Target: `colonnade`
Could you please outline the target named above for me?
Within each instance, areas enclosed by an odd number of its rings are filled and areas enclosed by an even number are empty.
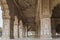
[[[43,18],[39,20],[41,20],[41,24],[40,27],[41,25],[40,29],[41,27],[40,34],[40,38],[51,38],[51,20],[48,16],[48,18]],[[24,31],[23,26],[22,20],[20,20],[20,24],[18,29],[18,21],[16,16],[15,15],[14,27],[14,32],[13,30],[14,34],[14,39],[18,38],[18,34],[19,34],[19,37],[22,38],[23,38],[24,34],[23,36],[23,29]],[[4,27],[3,28],[3,33],[2,37],[5,38],[10,38],[10,18],[6,18],[6,20],[4,17],[3,24]],[[18,30],[19,30],[19,31],[18,32]]]
[[[6,17],[8,18],[4,17],[3,22],[3,30],[2,35],[2,39],[6,40],[10,39],[10,18]],[[18,28],[18,21],[16,16],[15,15],[14,27],[14,31],[13,29],[14,35],[14,39],[17,39],[18,38],[18,34],[19,34],[19,38],[23,38],[23,25],[22,20],[20,20],[20,24]],[[18,30],[19,30],[19,31],[18,32]]]
[[[41,3],[43,2],[41,0],[37,0],[39,1],[38,5],[39,3],[39,10],[38,8],[40,15],[40,38],[51,38],[51,24],[50,13],[49,4],[49,0],[47,0],[47,4],[45,0],[43,3],[44,3],[43,7]],[[10,22],[9,9],[7,11],[5,10],[3,17],[3,31],[2,38],[4,39],[5,37],[6,40],[10,38]],[[23,38],[23,24],[21,19],[19,23],[19,28],[18,27],[18,19],[15,15],[14,20],[15,18],[14,25],[14,37],[15,39],[18,38],[18,33],[19,35],[20,38]],[[18,28],[19,29],[19,33],[18,30]],[[5,7],[6,7],[6,6],[5,5]],[[43,9],[42,10],[42,8],[43,8]],[[6,13],[5,14],[5,12],[6,12]],[[7,15],[6,16],[6,14],[7,14]]]

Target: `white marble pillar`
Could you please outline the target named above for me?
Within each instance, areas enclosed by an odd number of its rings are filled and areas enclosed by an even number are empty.
[[[18,38],[18,21],[17,16],[15,16],[14,25],[14,37],[15,39]]]
[[[51,39],[51,22],[50,18],[42,18],[41,21],[41,35],[40,35],[42,39]]]
[[[4,17],[6,18],[3,18],[3,27],[2,31],[3,29],[2,34],[2,40],[6,40],[10,39],[10,18],[6,17],[8,18]]]
[[[23,24],[21,19],[20,21],[19,25],[20,23],[19,28],[19,38],[23,38]]]

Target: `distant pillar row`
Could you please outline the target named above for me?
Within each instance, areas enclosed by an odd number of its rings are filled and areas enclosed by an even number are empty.
[[[17,16],[15,16],[15,21],[14,21],[14,39],[18,38],[18,36],[19,36],[19,38],[23,38],[23,23],[22,23],[22,20],[21,19],[18,26],[18,19]],[[18,35],[19,34],[19,35]]]
[[[9,40],[10,38],[10,17],[4,16],[3,19],[3,31],[2,36],[2,40]],[[18,38],[18,28],[19,30],[19,38],[23,38],[23,25],[22,20],[20,20],[19,29],[18,26],[18,21],[17,16],[15,16],[14,25],[14,39]]]

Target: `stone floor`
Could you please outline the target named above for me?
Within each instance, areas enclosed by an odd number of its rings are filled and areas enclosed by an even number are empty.
[[[60,38],[52,39],[45,39],[33,38],[22,38],[18,39],[3,39],[6,40],[60,40]],[[2,40],[1,37],[0,40]]]
[[[60,40],[60,39],[38,39],[29,38],[25,39],[9,39],[12,40]],[[8,38],[7,40],[9,40]]]

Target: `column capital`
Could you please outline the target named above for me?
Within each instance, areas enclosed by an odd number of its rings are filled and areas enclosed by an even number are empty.
[[[18,19],[16,15],[15,18],[14,24],[18,25],[16,24],[18,24]]]
[[[3,19],[10,19],[10,16],[3,16]]]
[[[2,0],[0,1],[4,4],[8,2],[6,0]]]
[[[47,18],[51,18],[51,15],[42,15],[40,18],[40,19]]]

